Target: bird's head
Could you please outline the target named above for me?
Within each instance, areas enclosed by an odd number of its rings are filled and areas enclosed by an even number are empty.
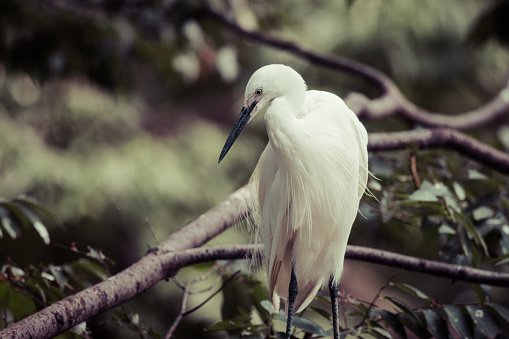
[[[245,92],[245,100],[239,116],[224,146],[219,158],[219,163],[223,159],[247,123],[260,111],[265,111],[273,100],[279,97],[287,97],[290,103],[296,107],[300,107],[304,100],[305,94],[307,88],[302,76],[290,67],[279,64],[271,64],[263,67],[254,72],[247,84]]]

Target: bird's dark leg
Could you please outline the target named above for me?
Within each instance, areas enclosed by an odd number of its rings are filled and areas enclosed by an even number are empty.
[[[290,339],[291,337],[291,328],[293,319],[294,309],[294,305],[298,291],[298,287],[297,280],[294,269],[293,265],[292,267],[291,276],[289,287],[288,306],[288,315],[287,320],[286,333],[285,337],[286,339]]]
[[[338,311],[338,292],[339,288],[338,283],[334,283],[333,275],[332,277],[331,275],[329,282],[329,286],[332,308],[333,326],[334,334],[333,338],[335,339],[339,339],[339,332]]]

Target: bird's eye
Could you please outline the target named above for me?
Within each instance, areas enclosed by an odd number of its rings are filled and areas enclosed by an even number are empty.
[[[261,88],[257,88],[254,93],[256,96],[259,96],[263,94],[263,89]]]

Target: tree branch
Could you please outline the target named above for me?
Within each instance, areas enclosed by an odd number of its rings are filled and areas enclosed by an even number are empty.
[[[505,287],[509,287],[509,273],[502,273],[483,270],[470,267],[438,262],[404,255],[382,250],[357,246],[349,245],[344,258],[355,260],[359,260],[372,263],[433,275],[439,277],[448,278],[473,283]]]
[[[98,284],[59,301],[1,331],[0,337],[17,338],[51,338],[98,314],[124,303],[151,287],[161,280],[176,274],[180,268],[196,263],[213,260],[226,259],[239,259],[251,255],[256,251],[260,250],[260,246],[246,245],[193,248],[198,247],[230,226],[237,220],[247,214],[247,206],[245,202],[249,191],[243,187],[234,193],[226,200],[174,233],[157,248],[123,271]],[[465,281],[501,286],[509,286],[509,274],[490,272],[472,268],[430,261],[384,251],[356,246],[348,246],[346,258],[381,264]]]
[[[213,256],[222,259],[233,258],[232,248],[222,250],[205,248],[191,255],[181,251],[200,246],[224,230],[247,213],[245,202],[247,191],[240,188],[225,201],[177,231],[159,246],[130,267],[105,281],[58,302],[0,332],[0,336],[23,338],[48,338],[63,332],[96,315],[121,304],[143,292],[161,280],[176,273],[182,267],[198,261],[201,255],[206,261],[214,250]],[[501,172],[509,173],[509,156],[457,131],[446,129],[437,129],[433,130],[419,130],[391,133],[370,134],[368,148],[372,151],[404,149],[413,143],[422,148],[449,147],[488,165]],[[236,258],[243,255],[244,247],[236,247]],[[466,269],[461,269],[455,278],[462,278]],[[395,264],[400,262],[388,256]]]
[[[181,287],[182,291],[182,296],[181,300],[179,313],[170,328],[167,332],[165,336],[166,339],[172,338],[175,331],[178,325],[183,318],[183,317],[188,315],[194,312],[200,308],[212,299],[216,295],[225,288],[225,286],[235,278],[241,271],[237,271],[230,275],[228,279],[224,281],[218,289],[210,295],[202,302],[191,309],[187,310],[187,297],[193,293],[189,291],[191,285],[205,280],[209,278],[212,273],[217,270],[218,265],[216,263],[213,268],[203,275],[193,279],[185,283],[185,285],[181,285],[180,283],[176,282],[176,279],[173,279],[177,286]],[[206,291],[211,290],[215,283],[215,281],[210,287],[200,291],[199,293],[202,293]]]
[[[457,130],[467,130],[480,127],[497,119],[509,112],[509,87],[505,86],[491,100],[480,107],[457,115],[442,114],[437,112],[433,112],[417,106],[411,102],[397,89],[385,94],[378,98],[374,99],[370,99],[360,93],[355,92],[348,95],[345,100],[348,106],[361,118],[368,120],[375,120],[398,114],[415,123],[430,127],[436,127],[453,128]]]
[[[257,32],[246,30],[228,19],[220,13],[208,6],[203,9],[205,15],[215,20],[231,31],[250,40],[285,51],[307,60],[315,64],[343,71],[352,75],[360,77],[367,80],[374,85],[382,93],[392,92],[397,89],[393,81],[387,76],[384,73],[362,63],[346,58],[326,56],[303,48],[292,42],[277,38]]]
[[[16,323],[0,332],[0,338],[50,338],[65,331],[94,316],[121,304],[140,294],[161,280],[173,275],[190,260],[185,257],[179,259],[178,252],[183,250],[200,246],[223,231],[246,214],[245,203],[247,191],[241,188],[228,197],[225,201],[219,204],[201,216],[189,223],[166,239],[161,245],[148,253],[137,262],[123,271],[102,282],[71,296],[67,297]],[[208,251],[206,249],[202,255],[207,255]]]
[[[257,32],[246,30],[228,19],[220,13],[208,6],[204,10],[206,15],[218,22],[231,31],[252,41],[285,51],[315,64],[345,72],[365,79],[374,85],[383,94],[378,98],[372,100],[359,93],[351,93],[345,100],[351,109],[364,119],[380,119],[397,113],[414,122],[430,127],[446,127],[461,130],[476,128],[493,121],[509,111],[509,83],[490,101],[479,108],[453,116],[430,111],[417,106],[408,100],[401,92],[393,80],[383,73],[369,66],[346,58],[323,55],[304,48],[292,42]]]
[[[505,287],[509,287],[509,273],[502,273],[483,270],[470,267],[451,264],[433,261],[387,251],[359,246],[348,245],[345,256],[346,259],[363,261],[406,270],[428,274],[440,277],[474,283]],[[201,248],[186,250],[178,253],[179,260],[186,262],[186,266],[191,264],[214,260],[225,259],[236,259],[249,258],[258,251],[262,250],[262,245],[227,245]]]
[[[422,149],[445,147],[456,151],[478,161],[484,165],[490,166],[495,170],[505,174],[509,174],[509,154],[498,150],[460,132],[455,130],[442,128],[430,129],[417,130],[389,133],[373,133],[369,135],[368,149],[371,151],[377,151],[400,150],[410,146],[415,145]]]

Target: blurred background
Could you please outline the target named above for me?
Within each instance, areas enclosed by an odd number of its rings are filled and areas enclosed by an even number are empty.
[[[4,230],[0,251],[2,261],[15,262],[18,267],[62,265],[84,257],[72,249],[88,252],[87,246],[103,251],[112,274],[122,270],[187,222],[211,208],[247,182],[267,141],[263,118],[254,119],[222,163],[217,165],[218,155],[242,105],[245,86],[252,72],[269,63],[285,63],[300,72],[311,89],[327,90],[343,97],[354,90],[375,98],[378,91],[363,79],[314,65],[289,54],[255,43],[230,31],[203,10],[207,5],[246,29],[289,40],[318,53],[348,57],[384,71],[413,103],[433,111],[455,114],[483,105],[506,84],[508,75],[508,1],[469,0],[444,2],[439,0],[403,1],[334,0],[294,1],[239,0],[197,1],[160,0],[152,1],[106,0],[58,1],[2,0],[0,7],[0,197],[9,200],[24,195],[37,199],[63,223],[45,222],[51,241],[47,246],[34,229],[26,229],[21,238],[13,240]],[[409,152],[371,154],[371,170],[381,181],[372,180],[369,186],[382,203],[365,196],[361,208],[366,218],[359,217],[352,233],[350,243],[438,260],[441,248],[437,231],[425,231],[420,222],[405,219],[387,205],[410,181],[408,159]],[[423,178],[455,181],[463,185],[470,200],[489,194],[505,194],[507,178],[448,150],[423,151],[420,157]],[[139,317],[144,325],[163,335],[177,314],[180,291],[172,282],[164,282],[125,305],[120,314]],[[394,271],[373,265],[348,262],[341,287],[356,298],[371,300]],[[184,319],[176,333],[177,337],[225,337],[225,333],[201,331],[221,319],[222,293],[204,307]],[[122,317],[109,312],[89,322],[93,338],[117,338],[140,337],[139,332],[129,330]],[[503,120],[471,133],[475,138],[502,149],[509,148],[509,119]],[[444,302],[471,300],[460,283],[454,294],[441,287],[447,280],[431,279],[419,287]],[[369,132],[395,131],[418,127],[402,119],[395,117],[364,123]],[[214,240],[213,244],[249,243],[250,236],[242,227],[236,227]],[[177,277],[184,282],[208,270],[210,265],[184,269]],[[489,183],[470,182],[465,167],[490,178]],[[400,273],[409,282],[418,284],[423,275]],[[191,305],[203,300],[203,296],[189,299]],[[257,278],[265,279],[263,269]]]

